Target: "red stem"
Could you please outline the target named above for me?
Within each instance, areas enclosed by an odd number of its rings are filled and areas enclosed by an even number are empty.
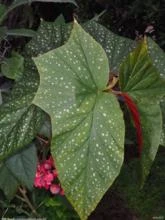
[[[136,129],[136,134],[137,138],[138,148],[139,157],[141,156],[143,143],[142,130],[140,119],[140,115],[138,109],[136,105],[130,96],[126,93],[122,93],[118,95],[121,96],[124,98],[124,99],[127,106],[131,113],[133,119],[134,125]]]

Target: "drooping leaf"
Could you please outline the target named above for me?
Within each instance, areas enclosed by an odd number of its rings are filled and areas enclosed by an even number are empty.
[[[141,159],[141,171],[142,169],[141,176],[141,183],[143,184],[150,171],[151,166],[154,160],[160,143],[160,139],[162,130],[162,118],[160,106],[157,104],[151,104],[149,100],[148,102],[144,102],[138,103],[138,105],[142,127],[143,135],[143,151]]]
[[[121,65],[120,70],[120,83],[121,91],[129,94],[135,102],[138,108],[140,114],[140,118],[142,127],[143,137],[143,149],[141,161],[142,175],[142,182],[144,182],[146,176],[148,175],[150,166],[151,166],[154,159],[160,142],[162,119],[160,110],[159,101],[164,94],[165,96],[165,80],[161,79],[159,74],[156,69],[152,64],[151,60],[148,54],[148,49],[146,39],[139,44],[139,45],[126,59]]]
[[[5,163],[6,166],[12,173],[18,181],[20,184],[25,186],[30,190],[31,190],[33,186],[37,163],[37,155],[36,148],[34,144],[33,143],[30,147],[26,148],[22,151],[9,158]]]
[[[3,17],[3,15],[6,11],[6,6],[5,5],[0,3],[0,19],[2,15]]]
[[[85,24],[84,25],[85,30],[90,34],[91,34],[96,41],[101,44],[101,45],[104,49],[107,55],[109,60],[110,70],[112,72],[119,72],[119,67],[121,63],[126,57],[129,53],[135,46],[135,45],[134,41],[130,40],[130,39],[119,36],[113,33],[109,30],[103,26],[98,23],[94,21],[90,21]]]
[[[149,38],[147,39],[149,47],[148,48],[149,54],[152,60],[153,64],[157,69],[159,72],[161,77],[165,79],[165,55],[164,51],[151,39]],[[163,118],[163,127],[161,140],[160,144],[165,146],[165,97],[163,97],[161,101],[161,107]]]
[[[18,36],[31,37],[35,37],[36,33],[36,32],[30,29],[21,28],[19,29],[8,29],[6,34],[9,36]]]
[[[9,200],[12,199],[16,192],[18,187],[18,182],[16,178],[12,175],[11,171],[7,168],[5,164],[1,164],[0,167],[0,177],[1,175],[0,182],[0,187],[3,191],[5,195]]]
[[[35,69],[29,69],[33,66],[27,62],[25,65],[25,71],[22,77],[15,85],[10,95],[0,107],[0,147],[1,145],[0,152],[0,160],[2,160],[14,153],[19,149],[22,148],[31,142],[37,133],[41,126],[45,115],[42,110],[35,106],[31,105],[33,98],[38,86],[38,75],[35,74]]]
[[[111,185],[119,173],[123,162],[124,140],[124,126],[122,113],[117,100],[115,96],[103,92],[109,79],[109,67],[108,60],[104,51],[100,45],[75,22],[74,27],[68,42],[63,46],[49,52],[34,59],[40,73],[40,85],[33,102],[45,110],[51,116],[52,128],[52,153],[55,159],[61,183],[67,197],[82,219],[86,219],[96,206],[104,194]]]
[[[21,55],[16,52],[13,51],[10,58],[5,58],[1,66],[1,70],[4,76],[5,76],[11,79],[17,80],[22,76],[24,69],[24,59]]]
[[[35,145],[31,145],[31,146],[18,153],[11,157],[6,160],[5,162],[1,163],[0,170],[0,177],[1,175],[0,182],[0,190],[1,188],[8,199],[12,199],[14,196],[16,192],[19,185],[23,185],[31,189],[33,185],[36,168],[37,161],[37,157]]]

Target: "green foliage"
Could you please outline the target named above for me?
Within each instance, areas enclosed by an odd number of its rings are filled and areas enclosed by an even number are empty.
[[[53,198],[47,197],[49,198],[44,199],[44,206],[42,206],[42,209],[45,208],[43,215],[47,215],[45,216],[50,219],[63,220],[77,220],[75,219],[79,220],[79,218],[76,214],[72,209],[69,204],[66,200],[65,198],[55,197],[51,197]]]
[[[37,162],[37,157],[35,145],[34,144],[12,156],[5,161],[0,164],[0,176],[1,174],[0,183],[0,190],[1,188],[8,199],[12,199],[14,196],[16,192],[19,185],[23,185],[29,188],[30,189],[32,189],[34,180],[35,173]]]
[[[119,192],[122,197],[123,197],[126,204],[130,207],[133,212],[137,214],[138,218],[146,220],[151,219],[155,216],[164,216],[165,214],[165,199],[164,201],[165,193],[164,185],[165,177],[164,169],[165,165],[164,157],[165,155],[164,148],[159,148],[159,150],[152,167],[151,172],[142,190],[139,185],[138,183],[139,181],[139,177],[136,172],[135,167],[138,169],[138,162],[137,160],[124,165],[121,171],[120,175],[115,184],[114,189],[114,190]]]
[[[22,56],[18,53],[13,51],[10,58],[5,58],[1,66],[1,70],[3,74],[3,75],[11,79],[17,80],[22,76],[24,69],[24,60],[23,56]]]

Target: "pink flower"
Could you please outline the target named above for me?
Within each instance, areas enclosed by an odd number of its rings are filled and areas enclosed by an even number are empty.
[[[38,188],[45,188],[47,190],[51,190],[49,191],[53,194],[57,194],[64,195],[64,193],[63,188],[62,190],[59,184],[52,183],[57,178],[58,174],[56,169],[55,168],[54,161],[51,155],[48,159],[37,165],[37,169],[34,182],[34,186]]]
[[[60,193],[61,188],[60,187],[58,184],[52,184],[50,187],[50,191],[52,194],[56,194]]]
[[[46,185],[51,185],[51,184],[54,179],[54,175],[52,173],[48,173],[44,175],[43,179],[45,182],[46,183],[48,184]]]

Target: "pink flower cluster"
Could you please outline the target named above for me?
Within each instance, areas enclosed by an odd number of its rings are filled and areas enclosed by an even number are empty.
[[[64,192],[60,185],[61,184],[56,183],[57,177],[58,176],[57,171],[55,168],[53,159],[50,155],[49,159],[48,159],[37,165],[37,169],[34,182],[34,186],[38,188],[45,188],[47,190],[51,190],[49,191],[53,194],[59,194],[64,195]]]

